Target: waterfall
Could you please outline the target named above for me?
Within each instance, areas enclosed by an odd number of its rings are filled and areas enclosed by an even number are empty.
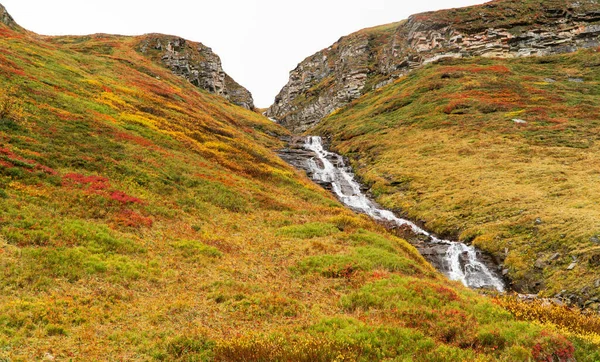
[[[377,220],[391,222],[399,226],[409,227],[414,233],[427,236],[432,243],[449,245],[444,258],[444,273],[452,280],[459,280],[465,285],[472,288],[494,288],[500,292],[504,292],[504,283],[483,263],[478,258],[478,253],[476,249],[463,243],[440,239],[408,220],[400,218],[390,211],[381,208],[371,200],[361,191],[360,184],[355,180],[351,168],[345,165],[343,157],[324,149],[321,137],[315,136],[306,137],[304,148],[313,152],[316,156],[308,159],[307,166],[313,180],[327,183],[331,183],[332,190],[342,203],[356,211],[366,214]]]

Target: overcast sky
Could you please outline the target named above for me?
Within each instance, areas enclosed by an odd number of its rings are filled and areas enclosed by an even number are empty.
[[[221,57],[225,71],[253,94],[256,106],[265,107],[270,105],[281,88],[287,83],[289,71],[305,58],[330,45],[343,36],[366,27],[379,25],[406,19],[409,15],[425,11],[485,3],[481,0],[318,0],[289,1],[279,0],[212,0],[208,1],[160,0],[0,0],[19,24],[29,30],[46,35],[81,35],[95,33],[106,33],[128,35],[137,35],[154,32],[176,35],[194,41],[198,41],[210,47]]]

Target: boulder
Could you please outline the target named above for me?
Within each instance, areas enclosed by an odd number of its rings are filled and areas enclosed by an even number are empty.
[[[534,265],[536,269],[544,269],[546,265],[544,261],[541,258],[537,260]]]

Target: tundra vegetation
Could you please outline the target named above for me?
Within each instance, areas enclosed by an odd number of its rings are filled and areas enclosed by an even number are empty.
[[[288,132],[265,118],[197,88],[136,50],[143,38],[100,35],[85,37],[45,37],[0,24],[0,100],[9,106],[0,119],[0,361],[20,361],[50,359],[63,360],[308,361],[396,359],[422,361],[465,360],[600,360],[598,335],[586,325],[574,329],[556,316],[558,312],[538,307],[535,314],[521,312],[527,307],[513,301],[493,301],[439,275],[407,242],[393,236],[364,216],[357,216],[278,158],[273,150],[283,146],[277,137]],[[582,87],[580,107],[587,107],[585,89],[591,85],[563,83],[559,87]],[[519,132],[529,131],[534,141],[536,129],[522,128]],[[424,129],[428,132],[440,131],[439,126]],[[589,326],[598,325],[591,316]]]
[[[540,296],[576,295],[573,301],[597,310],[600,293],[599,269],[600,265],[600,194],[596,191],[599,178],[600,82],[600,53],[596,48],[572,54],[507,60],[478,58],[442,61],[414,72],[390,85],[370,93],[326,118],[313,132],[331,137],[333,149],[350,157],[357,173],[371,188],[373,194],[382,205],[405,214],[411,219],[424,221],[426,226],[437,234],[469,242],[502,260],[515,287],[522,291],[541,292]]]

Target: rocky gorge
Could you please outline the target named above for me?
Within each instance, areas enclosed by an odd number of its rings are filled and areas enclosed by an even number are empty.
[[[548,55],[573,52],[579,49],[599,47],[600,43],[600,6],[597,1],[553,1],[542,1],[541,6],[517,1],[498,1],[463,9],[454,9],[413,15],[405,21],[363,30],[344,37],[328,48],[320,51],[301,62],[290,74],[289,81],[280,92],[266,114],[295,132],[303,132],[332,112],[358,98],[367,92],[387,84],[426,64],[448,58],[484,57],[507,58]]]
[[[383,225],[389,230],[411,243],[427,261],[450,279],[462,282],[465,286],[476,289],[486,289],[504,293],[506,286],[500,275],[502,269],[490,255],[485,255],[473,247],[462,243],[439,238],[415,223],[404,218],[399,217],[392,212],[381,207],[368,196],[368,189],[357,181],[351,167],[347,166],[348,161],[341,156],[325,149],[322,138],[317,136],[301,137],[284,137],[287,147],[279,151],[280,157],[297,168],[305,171],[312,180],[331,192],[345,205],[356,212],[367,215]]]

